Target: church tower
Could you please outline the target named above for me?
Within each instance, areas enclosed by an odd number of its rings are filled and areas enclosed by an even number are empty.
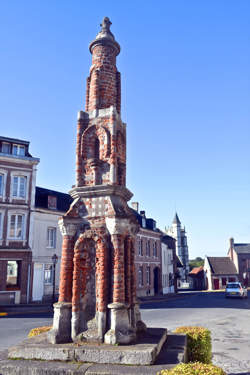
[[[136,284],[134,263],[135,237],[138,230],[138,224],[127,202],[133,195],[126,187],[126,124],[121,121],[121,90],[120,75],[116,66],[116,58],[120,51],[120,47],[110,30],[111,22],[106,16],[101,25],[101,30],[90,44],[89,49],[92,55],[92,63],[87,83],[85,111],[78,112],[76,156],[76,182],[70,193],[74,200],[69,210],[58,222],[63,236],[62,255],[60,274],[59,302],[54,305],[54,315],[53,328],[49,335],[50,342],[56,343],[82,340],[104,342],[109,344],[129,343],[135,341],[137,330],[146,328],[140,319],[140,314],[136,300]]]

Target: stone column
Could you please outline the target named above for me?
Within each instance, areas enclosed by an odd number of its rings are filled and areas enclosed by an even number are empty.
[[[107,306],[108,284],[108,266],[107,261],[108,251],[106,242],[104,238],[99,238],[96,243],[96,261],[97,259],[96,268],[96,315],[98,331],[98,336],[103,342],[104,335],[106,331],[106,324],[107,316],[106,318],[107,310]]]
[[[77,242],[74,249],[74,258],[73,260],[74,264],[72,294],[72,311],[71,330],[71,334],[72,340],[75,340],[79,334],[87,329],[87,323],[84,310],[83,301],[86,290],[86,282],[88,274],[90,270],[89,259],[88,247],[87,240],[80,237]]]
[[[107,306],[111,309],[110,315],[111,325],[110,329],[105,335],[105,343],[110,344],[128,344],[135,341],[136,336],[135,331],[132,327],[130,322],[128,308],[130,307],[125,302],[125,278],[124,255],[124,232],[127,231],[128,221],[127,219],[107,218],[106,223],[108,229],[111,235],[111,239],[113,247],[113,257],[112,261],[113,269],[112,271],[113,275],[113,281],[112,290],[113,302]]]
[[[72,306],[71,302],[72,296],[72,278],[73,268],[74,238],[77,228],[77,224],[71,223],[65,218],[61,218],[59,221],[59,225],[61,232],[63,236],[62,253],[60,274],[59,297],[59,302],[54,304],[54,313],[53,326],[52,330],[48,334],[48,339],[52,344],[59,343],[65,343],[71,341],[71,312]]]

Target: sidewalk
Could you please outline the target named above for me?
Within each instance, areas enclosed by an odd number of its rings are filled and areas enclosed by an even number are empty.
[[[47,303],[32,303],[26,304],[0,305],[0,317],[5,315],[22,314],[34,313],[49,312],[53,313],[53,304],[51,303],[45,302]],[[152,296],[138,297],[138,301],[140,305],[142,305],[148,303],[153,303],[164,302],[181,298],[184,298],[184,295],[181,293],[178,293],[174,294],[162,295]]]
[[[52,303],[29,303],[31,304],[2,305],[0,305],[0,318],[5,312],[7,315],[20,314],[38,313],[45,312],[53,312],[53,308]]]

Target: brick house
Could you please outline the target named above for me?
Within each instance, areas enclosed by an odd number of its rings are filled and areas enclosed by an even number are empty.
[[[204,263],[204,270],[206,279],[207,289],[212,290],[224,289],[228,281],[229,282],[238,281],[238,272],[232,260],[228,257],[207,257],[206,255]]]
[[[230,240],[230,247],[228,251],[228,255],[230,258],[234,263],[236,268],[239,275],[239,281],[240,281],[246,286],[250,286],[250,243],[234,243],[234,239],[232,237]]]
[[[4,137],[0,137],[0,303],[25,303],[30,302],[31,290],[32,253],[30,245],[30,216],[31,212],[34,208],[35,197],[36,169],[39,159],[33,157],[29,152],[29,142],[18,139]]]
[[[137,202],[133,202],[132,205],[134,213],[140,225],[140,229],[136,236],[135,249],[135,259],[136,281],[137,285],[136,286],[137,296],[141,296],[156,295],[162,293],[161,258],[161,239],[162,233],[156,226],[156,221],[151,218],[146,218],[145,211],[139,211],[139,206]]]
[[[35,208],[31,215],[32,239],[31,237],[33,261],[32,294],[32,301],[52,300],[54,277],[52,257],[55,253],[59,261],[58,262],[55,268],[55,291],[58,295],[59,281],[59,275],[61,256],[62,236],[58,226],[58,219],[69,209],[72,199],[69,195],[60,192],[39,187],[36,187],[35,204]]]

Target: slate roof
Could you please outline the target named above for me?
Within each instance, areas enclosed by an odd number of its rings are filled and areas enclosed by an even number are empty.
[[[238,273],[234,264],[232,260],[228,257],[207,257],[209,263],[211,268],[211,272],[214,274],[221,275],[227,275],[238,274]]]
[[[235,243],[234,245],[234,249],[236,252],[236,253],[240,254],[244,254],[249,253],[250,255],[250,244],[246,243]]]
[[[168,235],[164,235],[161,239],[163,243],[164,243],[171,249],[175,249],[175,246],[176,240],[172,237]]]
[[[176,212],[175,215],[175,216],[173,220],[173,224],[181,224],[181,223],[177,214]]]
[[[56,210],[60,211],[65,212],[69,209],[70,205],[73,201],[72,197],[68,194],[40,187],[36,187],[35,202],[35,207],[48,209],[48,196],[53,196],[57,197],[57,205]]]
[[[157,228],[154,229],[154,226],[155,220],[151,218],[147,218],[144,216],[140,215],[137,211],[132,208],[130,208],[135,216],[140,225],[141,228],[151,230],[159,233],[161,231]],[[143,217],[145,218],[146,222],[146,227],[143,227],[142,222]]]

